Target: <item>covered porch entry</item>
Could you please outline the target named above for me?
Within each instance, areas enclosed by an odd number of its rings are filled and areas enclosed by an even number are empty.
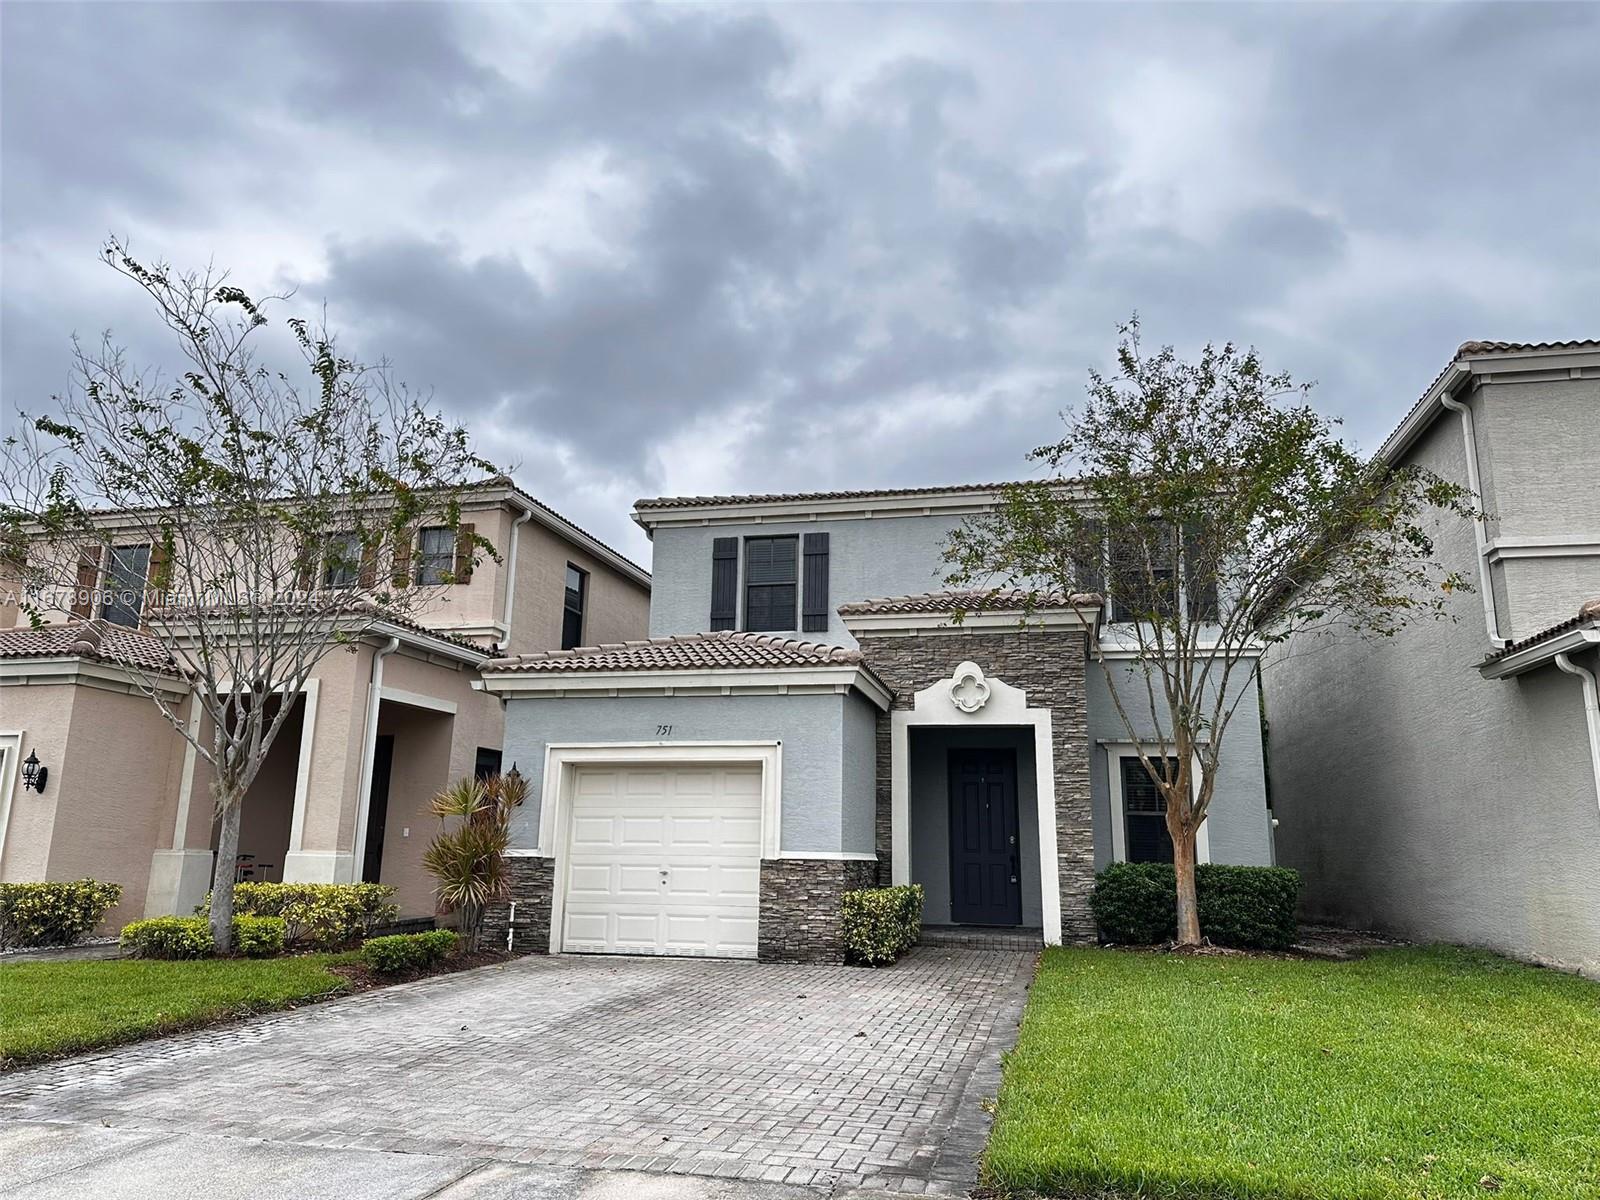
[[[1057,877],[1054,775],[1050,709],[1029,708],[1024,692],[986,674],[971,661],[959,664],[952,676],[916,693],[912,707],[890,713],[892,882],[921,884],[925,892],[924,923],[931,928],[1030,934],[1046,942],[1060,942],[1061,918]]]

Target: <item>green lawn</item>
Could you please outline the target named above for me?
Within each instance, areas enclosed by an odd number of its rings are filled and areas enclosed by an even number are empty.
[[[1031,994],[1017,1047],[1007,1058],[993,1134],[985,1159],[985,1181],[997,1189],[1092,1197],[1259,1198],[1263,1200],[1434,1200],[1488,1196],[1572,1200],[1600,1197],[1600,985],[1457,948],[1388,950],[1357,962],[1179,956],[1082,949],[1047,950]]]
[[[117,1043],[227,1017],[273,1009],[344,988],[344,981],[327,969],[332,955],[310,955],[259,960],[221,959],[178,962],[123,959],[79,961],[32,961],[0,965],[0,1068],[42,1058]]]

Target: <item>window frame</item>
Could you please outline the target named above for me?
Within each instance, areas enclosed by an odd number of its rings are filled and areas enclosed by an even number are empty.
[[[1138,753],[1133,743],[1125,741],[1107,741],[1102,743],[1105,754],[1107,789],[1111,821],[1112,847],[1112,862],[1127,862],[1126,817],[1122,784],[1123,774],[1122,760],[1128,758],[1138,759]],[[1209,832],[1210,814],[1201,825],[1196,835],[1196,863],[1210,863]],[[1197,754],[1193,759],[1191,774],[1192,790],[1197,790],[1199,784],[1200,762]]]
[[[100,574],[100,584],[95,613],[98,618],[121,627],[138,629],[142,623],[144,603],[148,589],[154,546],[143,543],[107,546]],[[119,555],[129,551],[143,551],[144,557],[143,573],[138,582],[129,588],[136,598],[131,609],[132,622],[121,621],[108,614],[108,610],[122,610],[123,606],[108,602],[110,598],[122,586],[114,581]]]
[[[412,574],[413,580],[418,586],[446,586],[450,581],[442,576],[453,577],[456,559],[457,532],[447,525],[421,526],[417,533],[415,549],[415,563]],[[428,534],[442,534],[445,540],[445,549],[429,552],[425,547]],[[428,578],[430,566],[436,560],[442,562],[442,567],[434,567],[439,578]]]
[[[740,607],[738,626],[744,632],[781,633],[798,631],[801,617],[801,573],[800,534],[787,534],[746,535],[741,546],[740,567],[741,575],[738,599]],[[786,542],[794,548],[791,557],[791,575],[788,581],[753,583],[750,578],[750,555],[752,544]],[[790,624],[769,624],[758,628],[750,623],[750,595],[754,588],[771,589],[785,587],[792,589],[789,606]]]
[[[338,590],[353,589],[360,586],[365,547],[359,532],[351,530],[342,530],[329,535],[325,544],[321,575],[321,587],[326,590]],[[333,548],[337,543],[347,548],[338,551],[341,559],[348,555],[350,546],[354,548],[354,561],[349,567],[350,576],[348,582],[336,581],[332,576],[336,566],[344,570],[344,563],[335,564],[332,560]]]
[[[562,612],[561,649],[572,649],[585,644],[583,640],[587,616],[587,601],[589,589],[590,573],[572,563],[567,561],[564,576]],[[570,600],[572,590],[568,583],[574,573],[578,578],[578,603],[576,608],[572,607]],[[575,615],[577,619],[577,627],[574,640],[569,644],[567,629],[568,618]]]

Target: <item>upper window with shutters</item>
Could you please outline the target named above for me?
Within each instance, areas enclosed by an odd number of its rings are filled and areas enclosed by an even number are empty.
[[[828,629],[828,533],[819,532],[794,535],[715,538],[713,548],[710,629],[741,629],[753,632],[822,632]]]

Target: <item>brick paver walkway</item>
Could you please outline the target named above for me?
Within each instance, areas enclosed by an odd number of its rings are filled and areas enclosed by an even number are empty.
[[[963,1194],[971,1185],[988,1124],[981,1103],[997,1089],[999,1053],[1012,1044],[1033,959],[1030,953],[924,946],[889,970],[691,960],[579,957],[538,958],[367,994],[221,1029],[177,1036],[0,1077],[0,1117],[148,1131],[186,1131],[291,1144],[452,1155],[509,1162],[715,1175],[811,1186]]]

